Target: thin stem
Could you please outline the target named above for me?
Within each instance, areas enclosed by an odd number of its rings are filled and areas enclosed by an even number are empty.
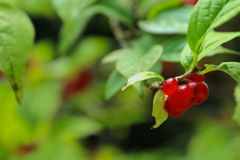
[[[128,46],[127,42],[125,41],[125,37],[126,37],[124,33],[123,32],[123,31],[119,25],[119,22],[117,20],[111,19],[110,20],[110,24],[113,31],[114,35],[115,36],[117,40],[120,44],[122,48],[127,48]]]
[[[175,77],[178,81],[184,80],[185,78],[189,76],[194,72],[195,72],[196,69],[195,68],[190,70],[189,71],[182,75]]]

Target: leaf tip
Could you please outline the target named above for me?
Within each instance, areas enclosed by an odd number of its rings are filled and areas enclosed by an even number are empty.
[[[121,91],[123,91],[128,87],[125,86],[121,88]]]

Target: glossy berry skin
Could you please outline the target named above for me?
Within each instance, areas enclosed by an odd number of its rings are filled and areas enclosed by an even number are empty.
[[[169,97],[172,102],[173,105],[177,107],[176,108],[180,109],[184,109],[185,110],[190,108],[194,97],[194,93],[192,89],[187,85],[179,85],[178,89],[170,96]]]
[[[165,103],[165,106],[164,106],[166,110],[167,111],[169,116],[174,116],[174,117],[182,115],[184,112],[184,110],[182,109],[178,109],[176,105],[173,104],[175,104],[173,100],[172,102],[172,99],[168,97]]]
[[[194,92],[194,97],[193,104],[196,105],[201,103],[205,101],[207,98],[209,94],[209,89],[206,83],[204,82],[188,82],[188,84],[187,84]]]
[[[178,82],[176,78],[170,78],[168,79],[164,82],[162,86],[162,90],[166,95],[170,96],[171,95],[177,90],[178,86]]]
[[[190,108],[194,97],[194,93],[192,89],[187,85],[179,85],[177,89],[172,95],[168,96],[168,97],[165,103],[165,106],[164,106],[166,110],[170,116],[179,116],[185,112],[183,111]]]
[[[196,73],[192,73],[189,77],[187,77],[188,80],[197,82],[201,82],[205,81],[205,79],[204,75],[197,75]]]

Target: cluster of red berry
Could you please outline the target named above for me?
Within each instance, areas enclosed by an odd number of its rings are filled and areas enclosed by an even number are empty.
[[[163,83],[162,87],[162,91],[168,96],[164,106],[166,110],[170,116],[179,116],[183,114],[185,110],[189,109],[192,105],[196,105],[201,103],[205,101],[207,99],[209,92],[207,84],[204,82],[205,78],[204,75],[198,75],[194,73],[192,73],[187,77],[183,79],[179,80],[176,78],[172,78],[168,79]],[[183,84],[179,85],[179,81],[186,84]]]

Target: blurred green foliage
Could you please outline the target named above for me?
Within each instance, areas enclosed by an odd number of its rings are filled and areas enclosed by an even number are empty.
[[[34,47],[25,70],[24,78],[23,101],[19,108],[7,79],[1,74],[0,83],[0,160],[140,160],[196,160],[200,159],[209,160],[215,159],[222,160],[235,160],[240,159],[239,149],[240,145],[240,132],[239,125],[230,118],[234,111],[235,101],[233,93],[236,82],[225,74],[220,72],[206,74],[206,80],[210,88],[210,97],[206,102],[189,110],[181,117],[171,118],[155,130],[149,130],[154,123],[154,119],[151,115],[153,94],[147,87],[141,87],[142,91],[145,95],[145,101],[141,100],[136,93],[136,88],[130,87],[123,92],[119,92],[127,77],[114,68],[116,62],[132,50],[141,57],[150,52],[152,46],[162,44],[164,50],[162,54],[162,60],[152,66],[152,63],[148,63],[145,68],[160,73],[166,78],[184,73],[183,69],[179,64],[181,50],[187,42],[185,35],[177,35],[170,33],[166,30],[160,33],[154,34],[143,32],[141,25],[157,21],[165,15],[173,10],[171,18],[177,18],[175,12],[182,10],[181,0],[171,0],[172,4],[162,0],[74,0],[70,1],[62,0],[5,0],[5,1],[26,12],[32,20],[36,34]],[[202,63],[216,62],[217,65],[224,59],[236,61],[240,59],[235,55],[226,54],[202,59]],[[231,49],[240,51],[237,41],[231,41]],[[174,21],[165,21],[166,29],[172,29]],[[116,35],[120,28],[124,33],[124,37]],[[44,37],[48,32],[57,33],[57,35]],[[130,48],[124,48],[126,40]],[[83,72],[91,75],[86,79]],[[76,80],[79,84],[68,85]],[[133,66],[134,62],[129,62],[129,66]],[[40,27],[45,26],[51,26],[47,29]],[[188,6],[186,12],[193,6]],[[154,25],[154,28],[164,29]],[[180,18],[175,25],[179,25]],[[184,27],[188,21],[184,21]]]

